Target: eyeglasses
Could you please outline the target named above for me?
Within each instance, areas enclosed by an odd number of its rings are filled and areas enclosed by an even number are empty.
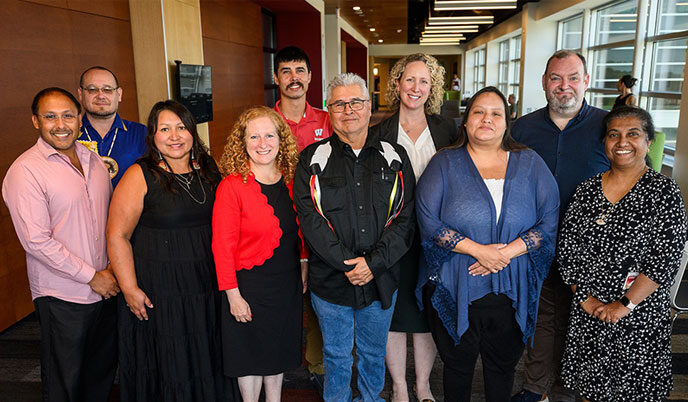
[[[77,120],[77,115],[70,113],[66,113],[61,116],[59,116],[53,113],[48,113],[40,116],[45,120],[52,123],[56,122],[60,117],[64,123],[72,123]]]
[[[105,95],[109,96],[113,94],[118,88],[119,87],[111,87],[107,86],[102,88],[99,88],[94,86],[90,86],[88,87],[80,87],[85,91],[90,95],[96,95],[100,92],[101,92]]]
[[[342,102],[340,101],[329,104],[328,107],[332,112],[337,113],[341,113],[345,111],[347,104],[350,108],[353,112],[354,111],[362,110],[364,108],[364,104],[369,100],[360,99],[356,98],[348,102]]]

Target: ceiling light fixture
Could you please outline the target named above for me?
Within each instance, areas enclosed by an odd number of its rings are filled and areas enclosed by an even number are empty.
[[[444,46],[448,45],[457,46],[459,45],[459,43],[455,43],[450,42],[446,43],[421,43],[418,45],[423,46]]]
[[[435,43],[440,42],[444,43],[446,42],[459,43],[460,41],[466,39],[464,38],[421,38],[419,43]]]
[[[360,6],[354,6],[352,7],[354,11],[358,11],[362,9],[361,8]]]
[[[378,43],[383,43],[383,39],[378,39]]]
[[[517,0],[436,0],[434,6],[434,11],[464,10],[489,9],[513,9],[517,7]]]
[[[397,29],[396,31],[397,33],[401,33],[402,31],[402,29]]]
[[[457,34],[459,33],[455,34],[424,34],[423,33],[422,38],[428,38],[426,39],[435,38],[464,38],[465,40],[465,36],[462,34]]]
[[[456,29],[476,29],[480,27],[477,25],[446,25],[444,26],[427,26],[423,29],[426,31],[442,31]]]
[[[463,25],[488,24],[492,24],[494,21],[494,16],[490,15],[491,16],[465,16],[443,17],[436,17],[430,16],[428,22],[428,26],[445,26],[450,25],[454,26]]]
[[[377,29],[373,28],[368,29],[372,32],[376,32],[374,31]]]
[[[449,29],[434,30],[430,30],[426,28],[422,33],[425,34],[431,34],[454,33],[471,33],[478,32],[478,26],[466,26],[464,27],[460,27]]]

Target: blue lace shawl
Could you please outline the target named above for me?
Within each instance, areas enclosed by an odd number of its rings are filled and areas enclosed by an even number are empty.
[[[429,280],[437,286],[431,302],[456,345],[468,327],[468,305],[491,292],[506,295],[513,301],[516,320],[522,331],[524,344],[534,334],[540,290],[553,259],[558,221],[559,197],[557,185],[551,173],[541,158],[531,150],[510,153],[505,180],[501,213],[497,223],[495,206],[487,188],[465,147],[457,149],[445,149],[434,156],[418,182],[416,197],[416,208],[424,256],[421,260],[416,296],[421,309],[421,289]],[[469,255],[452,252],[457,243],[466,237],[480,244],[508,243],[519,237],[525,242],[528,252],[511,260],[510,264],[498,273],[475,277],[468,274],[468,267],[477,261]]]

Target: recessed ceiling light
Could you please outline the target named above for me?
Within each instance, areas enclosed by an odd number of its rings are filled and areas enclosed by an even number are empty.
[[[401,33],[402,31],[402,29],[397,29],[396,31],[397,33]]]
[[[369,29],[371,30],[369,31],[374,32],[376,29],[374,27]]]
[[[383,39],[378,39],[378,43],[383,43]]]
[[[360,6],[354,6],[353,9],[354,11],[358,11],[362,9],[361,8]]]

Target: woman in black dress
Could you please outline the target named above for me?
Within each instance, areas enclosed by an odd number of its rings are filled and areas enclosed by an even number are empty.
[[[632,92],[632,88],[638,80],[630,75],[623,75],[617,83],[617,89],[621,94],[616,98],[614,103],[612,109],[627,105],[630,106],[636,106],[636,100]]]
[[[283,372],[295,368],[301,364],[303,298],[307,271],[306,248],[300,236],[292,193],[294,171],[298,160],[298,153],[295,140],[288,126],[276,112],[261,105],[247,110],[239,117],[230,134],[220,164],[225,177],[219,186],[213,213],[213,249],[217,270],[219,288],[224,291],[221,319],[225,375],[237,378],[244,402],[257,402],[264,382],[266,402],[280,401]]]
[[[169,100],[155,104],[148,118],[147,153],[128,169],[119,183],[111,201],[107,231],[109,257],[122,290],[118,310],[121,401],[156,401],[231,401],[231,383],[222,374],[219,315],[220,301],[211,249],[211,222],[213,201],[220,176],[216,165],[199,139],[191,113],[179,103]]]
[[[402,145],[408,153],[417,182],[431,158],[439,150],[453,143],[457,137],[457,129],[453,121],[439,115],[444,93],[444,68],[430,55],[418,53],[400,59],[391,70],[386,95],[392,110],[396,111],[392,116],[375,126],[372,130],[388,141]],[[411,333],[413,338],[416,383],[413,387],[417,398],[422,401],[434,401],[429,385],[429,378],[436,354],[436,349],[428,324],[426,313],[417,306],[415,294],[420,256],[420,241],[417,234],[413,246],[402,258],[399,291],[386,348],[386,364],[393,382],[391,401],[409,401],[406,378],[407,333]]]
[[[561,230],[558,251],[559,269],[563,279],[574,291],[561,375],[565,386],[578,391],[585,401],[605,402],[664,401],[672,387],[671,352],[671,329],[669,291],[678,267],[686,238],[686,216],[680,190],[673,180],[647,167],[645,162],[648,146],[655,134],[651,116],[642,109],[626,106],[611,111],[606,119],[605,151],[611,163],[611,170],[595,176],[579,185],[569,205]]]

